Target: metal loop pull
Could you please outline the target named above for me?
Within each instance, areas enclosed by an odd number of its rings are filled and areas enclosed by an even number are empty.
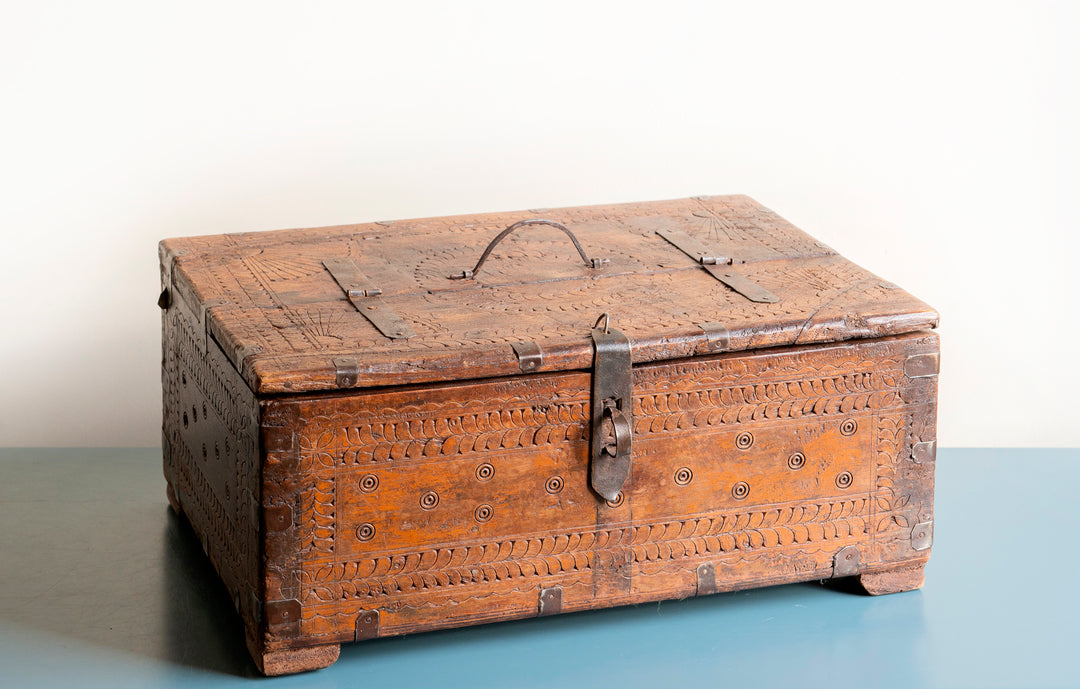
[[[554,221],[543,219],[527,219],[513,224],[502,231],[492,240],[483,252],[473,269],[450,275],[448,279],[469,279],[474,278],[497,244],[513,231],[520,227],[530,225],[546,225],[554,227],[562,231],[569,237],[578,253],[587,267],[596,268],[611,262],[607,259],[589,258],[578,240],[570,230],[562,224]]]
[[[610,313],[605,312],[598,318],[593,327],[594,330],[599,328],[601,322],[604,322],[603,333],[608,335],[610,323]]]
[[[620,458],[630,454],[632,447],[632,426],[630,421],[627,417],[612,401],[604,406],[604,420],[611,423],[611,437],[606,437],[604,441],[614,441],[606,442],[602,449],[604,453],[614,458]]]

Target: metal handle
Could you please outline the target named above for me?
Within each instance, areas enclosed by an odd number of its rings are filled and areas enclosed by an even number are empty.
[[[497,244],[508,235],[519,227],[530,225],[546,225],[554,227],[562,231],[569,237],[578,253],[587,267],[597,268],[604,264],[610,263],[608,259],[590,259],[586,254],[579,241],[569,229],[560,223],[544,219],[527,219],[513,224],[502,231],[489,243],[472,270],[467,270],[448,276],[449,279],[472,279],[477,273]]]

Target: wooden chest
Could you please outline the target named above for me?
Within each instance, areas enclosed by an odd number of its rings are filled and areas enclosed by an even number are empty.
[[[266,674],[321,668],[336,660],[341,643],[412,632],[822,578],[856,576],[871,594],[918,588],[931,545],[938,359],[937,314],[926,304],[853,264],[745,196],[719,196],[650,203],[573,208],[167,240],[160,243],[163,321],[164,468],[171,505],[191,522],[244,619],[251,655]]]

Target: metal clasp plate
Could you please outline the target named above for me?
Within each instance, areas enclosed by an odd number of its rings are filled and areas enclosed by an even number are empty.
[[[594,358],[591,406],[590,483],[594,491],[606,500],[615,501],[630,473],[632,442],[632,365],[630,341],[623,333],[609,328],[608,315],[604,313],[591,331],[594,347]],[[599,327],[602,320],[604,327]]]

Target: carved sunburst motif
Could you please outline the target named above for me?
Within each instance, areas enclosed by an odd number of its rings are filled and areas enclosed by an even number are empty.
[[[715,240],[722,240],[735,241],[744,239],[744,236],[734,224],[711,211],[700,210],[698,211],[693,211],[692,215],[699,220],[704,231],[708,238]]]
[[[328,344],[327,339],[339,342],[343,339],[340,328],[344,321],[344,315],[340,312],[321,309],[311,312],[303,313],[300,317],[305,331],[312,337],[324,345]]]
[[[248,264],[250,268],[262,274],[270,281],[276,281],[302,278],[324,270],[322,264],[318,261],[311,259],[276,256],[259,255],[244,259]]]

